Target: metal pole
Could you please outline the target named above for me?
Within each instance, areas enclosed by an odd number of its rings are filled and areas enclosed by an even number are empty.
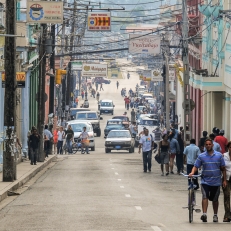
[[[183,79],[184,85],[183,90],[184,100],[183,104],[184,112],[184,139],[188,145],[191,138],[191,113],[190,98],[190,94],[189,75],[189,68],[188,49],[188,34],[189,30],[188,26],[187,7],[187,0],[182,0],[182,13],[183,15],[182,32],[183,50],[182,48],[183,66]]]
[[[166,72],[165,87],[165,96],[166,102],[165,100],[166,110],[166,129],[169,130],[170,128],[170,120],[169,116],[170,112],[169,109],[170,111],[169,100],[169,67],[168,58],[167,54],[165,54],[166,68]]]
[[[4,143],[3,162],[3,182],[11,182],[15,180],[16,176],[16,168],[14,160],[14,143],[16,140],[15,132],[16,122],[16,72],[15,60],[16,54],[16,46],[15,37],[10,37],[6,36],[5,39],[5,89],[4,112],[4,126],[6,127],[6,131]],[[5,2],[6,12],[6,34],[15,34],[16,24],[15,20],[16,14],[16,0],[9,0]]]

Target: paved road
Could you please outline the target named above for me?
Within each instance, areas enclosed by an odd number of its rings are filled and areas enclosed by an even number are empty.
[[[200,214],[195,214],[194,223],[189,225],[187,211],[181,208],[187,204],[187,186],[186,179],[177,175],[172,175],[168,177],[161,177],[159,167],[154,161],[151,173],[143,173],[141,156],[137,152],[130,154],[127,152],[113,152],[109,154],[104,154],[104,137],[96,138],[96,151],[88,155],[76,155],[65,157],[60,157],[60,161],[52,168],[41,177],[30,188],[0,211],[0,231],[15,230],[21,231],[34,230],[42,230],[46,231],[55,230],[75,231],[76,230],[102,230],[126,231],[139,230],[172,231],[192,231],[190,230],[207,231],[213,230],[220,231],[230,230],[230,224],[222,224],[222,219],[224,210],[221,202],[220,208],[219,217],[220,223],[216,224],[212,223],[212,217],[211,204],[208,214],[208,224],[203,224],[200,220]],[[112,80],[111,85],[105,87],[105,91],[101,93],[101,98],[110,98],[114,100],[115,105],[116,115],[122,114],[124,110],[124,104],[119,90],[116,90],[115,84],[116,80]],[[131,79],[120,80],[121,87],[134,87],[138,80],[137,75],[131,74]],[[103,115],[102,127],[103,129],[107,119],[112,117],[109,115]],[[90,107],[96,110],[96,105],[94,100],[90,98]],[[198,201],[200,201],[201,194],[199,191],[198,196]]]

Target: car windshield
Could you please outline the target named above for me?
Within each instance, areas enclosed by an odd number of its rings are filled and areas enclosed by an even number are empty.
[[[122,121],[108,121],[107,124],[107,126],[111,126],[120,125],[118,126],[122,125]]]
[[[107,137],[110,138],[130,138],[131,136],[129,131],[110,131],[110,132]]]
[[[123,116],[115,116],[117,117],[113,117],[113,119],[121,119],[123,121],[128,121],[128,118]]]
[[[86,131],[89,132],[91,131],[91,126],[90,126],[85,123],[79,123],[77,124],[70,124],[71,126],[73,131],[76,132],[82,132],[83,131],[83,127],[86,127]]]
[[[97,114],[95,113],[87,113],[87,119],[98,119]]]
[[[140,124],[140,125],[153,126],[158,126],[158,121],[156,120],[149,120],[141,119]]]
[[[112,103],[110,102],[101,102],[101,106],[105,106],[110,107],[112,106]]]

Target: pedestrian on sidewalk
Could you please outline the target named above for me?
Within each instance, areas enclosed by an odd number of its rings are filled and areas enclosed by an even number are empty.
[[[76,109],[78,106],[79,100],[77,96],[75,100],[76,105]]]
[[[31,160],[31,158],[30,155],[31,157],[30,151],[31,153],[30,146],[30,135],[34,134],[33,133],[33,130],[37,128],[34,126],[32,126],[31,130],[28,131],[27,136],[28,140],[27,138],[28,150],[28,159]]]
[[[66,131],[66,142],[68,154],[72,154],[72,141],[74,137],[74,133],[72,129],[71,125],[68,125],[68,129]]]
[[[169,163],[170,169],[170,173],[173,174],[174,174],[173,169],[174,165],[174,161],[176,154],[178,154],[180,152],[180,148],[178,142],[174,137],[175,135],[174,133],[170,133],[169,137],[170,147],[170,165]]]
[[[53,138],[54,150],[54,154],[56,154],[57,150],[58,137],[59,127],[57,126],[53,133]]]
[[[227,187],[225,163],[224,159],[221,153],[217,152],[213,150],[213,142],[211,139],[207,139],[205,142],[206,151],[199,155],[189,176],[192,177],[198,170],[198,169],[202,167],[201,189],[202,193],[202,206],[203,214],[200,219],[204,222],[207,222],[207,216],[208,200],[212,201],[214,214],[213,218],[213,222],[218,222],[218,215],[217,217],[219,202],[220,188],[221,184],[225,189]],[[221,177],[223,174],[223,179]],[[222,183],[221,180],[222,179]]]
[[[224,133],[225,133],[223,129],[221,129],[218,136],[215,137],[214,141],[218,143],[220,145],[221,149],[221,153],[223,154],[227,151],[227,147],[228,141],[226,137],[224,137]]]
[[[154,141],[153,137],[149,134],[149,130],[147,129],[144,130],[144,134],[145,135],[141,136],[139,143],[139,149],[138,153],[140,154],[142,147],[143,161],[143,171],[146,172],[147,172],[147,168],[151,173],[152,159],[152,151],[154,148]]]
[[[180,152],[177,154],[176,155],[176,160],[177,172],[180,176],[181,171],[183,174],[184,169],[183,158],[184,147],[185,145],[180,133],[178,133],[178,137],[177,140],[180,148]]]
[[[64,133],[62,125],[59,129],[58,133],[58,137],[57,150],[57,154],[63,154],[63,141],[65,137],[65,131]]]
[[[38,153],[38,149],[40,140],[40,136],[37,131],[38,130],[34,128],[32,133],[29,138],[30,148],[29,146],[30,150],[30,153],[31,165],[36,165],[37,163]]]
[[[84,98],[84,91],[82,89],[81,94],[83,100]]]
[[[168,135],[166,134],[165,133],[162,137],[162,139],[159,144],[158,153],[158,154],[160,157],[161,165],[161,169],[162,173],[161,176],[164,176],[164,166],[165,164],[166,176],[170,175],[169,174],[169,156],[170,146],[170,142],[168,140]]]
[[[187,159],[186,164],[187,162],[187,174],[190,174],[193,168],[196,161],[196,160],[200,154],[201,153],[199,147],[197,147],[195,143],[196,143],[195,139],[191,139],[190,141],[190,145],[186,147],[185,146],[184,155],[184,159]],[[198,178],[194,178],[196,179],[193,179],[194,185],[196,185],[196,186],[195,190],[199,189],[199,187]],[[195,175],[199,174],[198,173],[196,170]],[[190,180],[188,180],[188,184],[190,184]]]
[[[224,158],[226,171],[226,175],[227,185],[226,187],[222,187],[224,195],[224,204],[225,212],[223,222],[230,222],[231,220],[231,212],[230,199],[231,181],[231,140],[227,145],[228,152],[224,153]]]
[[[102,82],[100,85],[100,92],[102,88],[103,92],[104,91]]]
[[[204,145],[205,141],[208,137],[207,138],[208,132],[207,131],[203,131],[202,134],[202,138],[200,138],[199,143],[199,147],[201,152],[204,152]]]
[[[134,123],[136,121],[135,117],[136,113],[135,113],[134,109],[132,109],[131,114],[131,123]]]
[[[45,125],[44,134],[45,138],[46,137],[44,141],[44,145],[45,157],[48,157],[49,152],[51,145],[51,140],[53,137],[52,133],[48,130],[48,125]]]

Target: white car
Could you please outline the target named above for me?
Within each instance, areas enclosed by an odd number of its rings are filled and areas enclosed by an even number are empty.
[[[67,122],[67,128],[70,124],[74,133],[74,139],[76,142],[78,138],[83,130],[83,127],[86,127],[86,131],[88,132],[89,138],[89,149],[90,147],[91,151],[95,151],[95,143],[93,127],[91,123],[87,121],[74,120]]]
[[[110,150],[128,150],[130,154],[131,153],[134,153],[135,142],[131,135],[130,131],[126,130],[111,130],[108,135],[105,142],[105,152],[108,153],[112,151]]]

